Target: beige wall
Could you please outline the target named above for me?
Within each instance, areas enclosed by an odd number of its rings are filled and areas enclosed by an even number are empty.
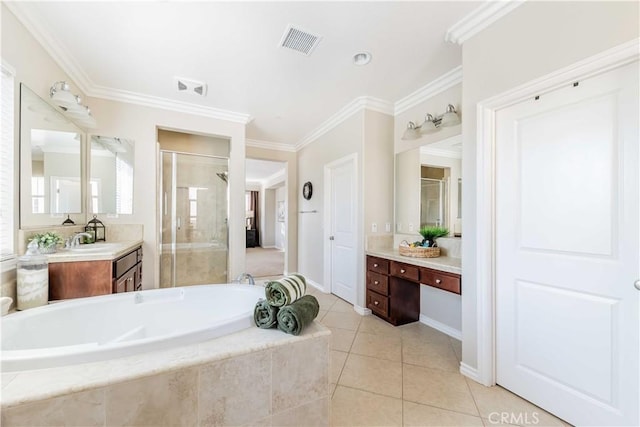
[[[286,247],[285,272],[293,272],[300,271],[298,252],[298,230],[299,226],[298,217],[298,177],[297,154],[294,152],[275,150],[253,147],[246,147],[246,157],[253,159],[277,161],[286,163],[286,189],[287,197],[285,222],[285,226],[288,231],[286,235]]]
[[[463,123],[463,173],[465,180],[463,191],[463,286],[462,301],[463,363],[472,368],[477,367],[477,311],[478,297],[475,286],[477,275],[475,262],[476,250],[476,215],[477,203],[474,189],[476,172],[476,106],[478,102],[506,91],[519,85],[617,45],[638,37],[639,4],[635,2],[536,2],[525,3],[463,44],[463,117],[467,118]]]
[[[305,211],[316,210],[317,213],[300,214],[298,234],[299,248],[299,270],[313,281],[328,289],[329,284],[325,282],[324,271],[324,247],[325,243],[324,222],[324,167],[334,161],[355,153],[357,157],[358,182],[357,191],[357,216],[359,224],[357,230],[357,266],[356,299],[355,304],[361,307],[365,307],[365,236],[373,234],[390,234],[384,232],[384,223],[392,221],[393,209],[393,117],[368,110],[363,110],[354,114],[298,152],[299,185],[297,193],[300,209]],[[302,196],[302,184],[309,180],[313,185],[313,198],[307,202]],[[378,227],[378,233],[371,233],[371,225],[374,221]]]

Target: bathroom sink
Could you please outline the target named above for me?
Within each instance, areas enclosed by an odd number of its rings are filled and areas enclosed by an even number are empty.
[[[75,247],[69,248],[70,251],[75,252],[87,253],[94,252],[109,252],[116,248],[119,245],[116,243],[98,243],[94,244],[83,244]]]

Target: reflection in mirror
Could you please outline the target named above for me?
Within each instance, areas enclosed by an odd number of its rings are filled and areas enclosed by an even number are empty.
[[[451,235],[461,235],[461,137],[458,135],[447,139],[396,154],[395,213],[396,233],[405,234],[416,234],[421,226],[440,226],[449,228]]]
[[[134,140],[115,137],[91,136],[90,167],[90,176],[88,192],[89,202],[89,212],[96,214],[133,214]]]
[[[63,214],[82,213],[82,134],[80,129],[67,119],[58,111],[35,94],[29,88],[21,84],[20,151],[21,158],[20,169],[21,190],[20,197],[21,226],[45,225],[59,223]]]

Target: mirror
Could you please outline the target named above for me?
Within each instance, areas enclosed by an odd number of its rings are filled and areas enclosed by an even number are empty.
[[[130,139],[93,135],[90,139],[90,168],[88,188],[89,212],[93,214],[133,214],[134,141]]]
[[[417,234],[420,227],[425,226],[440,226],[448,228],[452,236],[461,234],[461,135],[399,153],[396,156],[395,199],[395,213],[396,233],[403,234]]]
[[[60,224],[65,214],[83,214],[83,188],[82,177],[83,131],[23,84],[21,84],[20,100],[20,227],[43,225]]]

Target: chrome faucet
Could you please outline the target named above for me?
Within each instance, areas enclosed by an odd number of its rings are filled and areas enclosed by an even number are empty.
[[[255,281],[252,275],[248,273],[241,273],[236,279],[231,282],[235,284],[239,284],[244,282],[244,280],[248,280],[248,281],[250,285],[255,285]]]
[[[92,234],[85,232],[81,232],[76,234],[72,237],[68,239],[65,246],[68,248],[73,248],[79,246],[79,241],[80,237],[84,237],[93,238]]]

